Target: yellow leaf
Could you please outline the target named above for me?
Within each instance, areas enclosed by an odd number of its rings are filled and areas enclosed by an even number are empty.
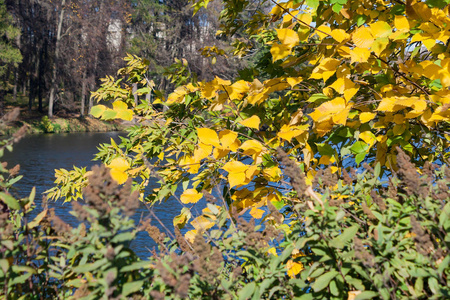
[[[195,162],[199,162],[210,155],[212,151],[212,146],[201,143],[199,143],[197,148],[194,150],[194,154],[193,157]]]
[[[332,119],[333,123],[337,124],[341,124],[345,125],[345,121],[352,106],[352,104],[347,104],[344,98],[339,97],[324,103],[315,109],[315,111],[310,114],[311,117],[314,121],[320,123]]]
[[[223,169],[229,173],[241,173],[245,172],[248,168],[249,166],[242,163],[243,162],[237,161],[230,161],[226,163],[222,168]]]
[[[284,29],[276,29],[277,34],[278,38],[282,44],[287,46],[291,48],[299,44],[299,37],[297,33],[294,30],[286,28],[282,28]]]
[[[252,207],[251,211],[250,209],[250,214],[253,218],[258,219],[262,218],[262,217],[265,212],[264,210],[254,207]]]
[[[117,170],[123,172],[129,169],[130,167],[129,163],[124,158],[118,157],[116,158],[114,158],[108,166],[109,168]]]
[[[228,130],[224,130],[220,132],[219,131],[219,136],[220,142],[223,148],[230,150],[234,152],[237,150],[240,145],[240,141],[237,139],[238,135],[236,132]]]
[[[264,146],[259,142],[255,140],[246,140],[240,147],[240,149],[242,149],[244,154],[251,156],[252,155],[261,153],[264,148]]]
[[[374,145],[377,140],[377,139],[374,134],[370,131],[365,131],[359,134],[359,138],[361,139],[371,147]]]
[[[322,79],[326,81],[332,76],[336,73],[337,68],[341,63],[341,61],[337,59],[331,58],[324,58],[320,63],[313,71],[310,77],[310,78],[315,79]]]
[[[180,197],[181,202],[185,204],[192,203],[197,203],[203,196],[203,194],[199,193],[197,190],[193,189],[187,189],[187,190],[183,192],[183,193]]]
[[[188,95],[189,91],[186,87],[182,86],[180,86],[174,90],[174,92],[169,95],[167,101],[169,104],[176,103],[183,103],[186,95],[187,93]]]
[[[315,32],[319,37],[320,40],[322,40],[330,35],[331,33],[332,32],[330,27],[325,25],[320,25]]]
[[[301,77],[288,77],[290,78],[286,78],[287,83],[289,84],[292,89],[295,85],[296,85],[303,81],[303,78]]]
[[[283,44],[273,44],[270,50],[270,52],[273,58],[273,62],[284,58],[290,55],[293,49],[288,46]]]
[[[392,30],[389,24],[383,21],[377,21],[379,22],[372,23],[369,25],[371,30],[372,36],[376,38],[387,38],[392,32]]]
[[[214,148],[213,153],[213,157],[216,159],[220,159],[226,156],[230,151],[231,150],[226,149]]]
[[[287,273],[289,277],[293,278],[303,270],[304,268],[303,264],[300,262],[294,262],[293,260],[290,260],[286,263],[287,271],[288,269]]]
[[[401,15],[396,15],[395,17],[394,24],[397,31],[404,32],[408,32],[410,29],[410,25],[408,20],[405,16]]]
[[[241,185],[245,183],[247,178],[245,173],[229,173],[228,177],[229,185],[230,183],[230,188]]]
[[[209,219],[204,216],[198,216],[198,217],[191,221],[191,225],[198,231],[205,231],[209,229],[214,226],[214,222],[210,221]]]
[[[251,84],[250,83],[243,80],[239,80],[230,86],[224,87],[227,92],[228,97],[232,100],[240,100],[243,98],[244,94],[248,92],[250,88]]]
[[[365,62],[367,62],[370,55],[370,51],[369,50],[364,48],[359,48],[357,47],[352,50],[350,50],[351,63],[360,62],[360,63]]]
[[[275,182],[280,180],[282,175],[282,173],[279,167],[275,166],[274,167],[268,168],[266,168],[262,171],[263,175],[267,180]]]
[[[295,137],[298,137],[309,129],[309,125],[293,126],[289,125],[285,124],[287,125],[283,125],[279,132],[278,131],[277,136],[289,142]]]
[[[359,116],[361,123],[366,123],[370,121],[375,118],[377,114],[375,113],[368,112],[364,112],[359,115]]]
[[[336,41],[340,43],[346,40],[351,36],[342,29],[335,29],[331,31],[331,35]]]
[[[386,48],[389,43],[389,39],[387,38],[379,38],[374,41],[374,42],[371,49],[375,54],[380,55]]]
[[[198,137],[200,142],[207,145],[211,145],[217,147],[221,147],[220,145],[219,138],[216,132],[215,131],[208,128],[195,128],[197,129]]]
[[[254,115],[253,116],[244,120],[238,122],[242,125],[250,128],[259,129],[260,122],[260,118],[258,116]]]
[[[195,230],[191,230],[185,233],[185,235],[184,235],[186,239],[189,243],[193,244],[198,233],[198,231],[194,229]]]
[[[122,184],[126,182],[128,178],[128,177],[127,173],[116,169],[111,169],[110,172],[111,177],[119,184]]]
[[[128,108],[127,104],[122,101],[118,100],[117,99],[114,103],[113,101],[113,109],[116,110],[124,110],[128,109]]]
[[[360,27],[352,34],[352,39],[355,45],[359,48],[364,48],[369,49],[372,45],[374,41],[374,39],[369,28],[365,27]]]

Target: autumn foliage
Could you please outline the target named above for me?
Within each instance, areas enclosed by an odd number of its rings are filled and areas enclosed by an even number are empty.
[[[137,121],[120,144],[103,145],[96,157],[108,166],[114,179],[120,184],[131,178],[141,200],[156,204],[160,201],[179,201],[184,207],[172,222],[176,229],[189,228],[184,235],[185,242],[194,247],[200,236],[220,237],[243,215],[266,228],[272,227],[283,235],[282,243],[267,241],[260,254],[274,259],[292,281],[283,283],[294,290],[280,296],[357,298],[438,297],[448,294],[448,246],[449,212],[447,187],[450,146],[450,11],[446,1],[319,1],[315,0],[271,2],[271,11],[255,13],[248,19],[249,2],[225,0],[220,35],[237,36],[230,51],[217,51],[217,55],[233,55],[247,59],[257,51],[258,57],[232,80],[224,80],[218,75],[211,81],[198,82],[190,72],[187,60],[177,60],[170,76],[179,86],[166,97],[147,76],[149,62],[135,56],[127,56],[128,66],[118,72],[119,78],[108,77],[92,96],[103,103],[93,108],[92,115],[106,120],[120,119]],[[57,174],[59,186],[48,192],[51,198],[65,197],[67,202],[81,197],[80,190],[89,183],[84,168],[71,171],[60,170]],[[253,279],[238,293],[240,298],[272,296],[261,291],[261,281]],[[249,270],[259,264],[242,253],[243,268]],[[157,180],[161,186],[150,193],[145,190],[149,180]],[[207,8],[208,0],[194,1],[196,9]],[[135,93],[141,98],[151,93],[150,100],[134,101]],[[437,198],[431,194],[433,188],[441,189]],[[423,271],[426,264],[438,273]],[[133,93],[132,84],[138,82],[139,89]],[[199,204],[202,214],[193,214]],[[400,250],[410,254],[394,256]],[[204,205],[212,197],[218,201]],[[405,260],[409,267],[401,268]]]

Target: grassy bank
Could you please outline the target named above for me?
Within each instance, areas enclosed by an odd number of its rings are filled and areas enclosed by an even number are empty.
[[[5,134],[10,135],[25,124],[29,127],[29,133],[33,134],[40,133],[58,133],[81,132],[102,132],[123,130],[125,127],[118,122],[106,122],[88,116],[82,117],[78,114],[69,114],[57,115],[53,118],[49,119],[48,116],[37,111],[29,111],[25,108],[20,108],[20,114],[12,121],[8,123],[5,129]],[[6,114],[14,109],[12,106],[5,109]]]

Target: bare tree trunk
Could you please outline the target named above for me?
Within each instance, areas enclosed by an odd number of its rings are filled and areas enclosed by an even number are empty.
[[[80,115],[83,117],[85,114],[86,89],[87,82],[86,77],[86,71],[87,73],[86,69],[83,74],[82,83],[81,101],[81,106]]]
[[[14,76],[14,80],[13,95],[13,100],[15,104],[17,101],[17,90],[18,76],[19,76],[18,72],[18,68],[17,66],[15,72]]]
[[[53,66],[50,94],[49,98],[48,113],[49,118],[53,117],[53,108],[55,96],[56,84],[57,68],[57,64],[59,60],[59,55],[60,45],[61,33],[64,15],[65,9],[66,0],[62,0],[61,9],[59,17],[57,32],[56,40],[55,55],[55,60]]]

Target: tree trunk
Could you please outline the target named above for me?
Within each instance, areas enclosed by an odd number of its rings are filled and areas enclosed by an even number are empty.
[[[59,59],[60,41],[61,37],[61,33],[64,15],[65,10],[65,6],[66,0],[62,0],[61,9],[59,17],[57,32],[56,40],[55,55],[55,60],[53,66],[51,84],[50,94],[49,98],[48,113],[49,118],[53,118],[53,107],[54,103],[56,86],[57,66]]]
[[[81,105],[80,114],[82,117],[85,115],[85,111],[86,87],[87,83],[86,78],[86,69],[83,74],[82,83],[81,101]]]
[[[17,101],[17,90],[18,76],[19,76],[18,72],[18,68],[17,66],[15,72],[14,76],[14,80],[13,95],[13,100],[15,104]]]

